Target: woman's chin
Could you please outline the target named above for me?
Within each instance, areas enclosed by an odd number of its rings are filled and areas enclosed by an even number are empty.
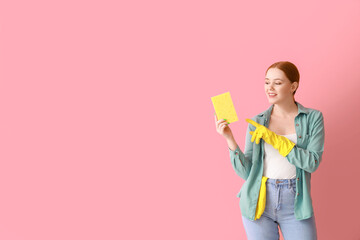
[[[275,99],[269,98],[268,97],[268,102],[271,104],[273,104],[277,102]]]

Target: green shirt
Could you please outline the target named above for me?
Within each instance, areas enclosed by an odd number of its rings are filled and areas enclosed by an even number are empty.
[[[295,218],[299,220],[310,218],[314,215],[311,194],[311,174],[318,168],[321,161],[324,148],[324,125],[323,114],[318,110],[304,107],[295,101],[298,107],[298,113],[294,120],[297,137],[297,143],[286,158],[290,163],[296,166],[296,193],[294,205]],[[252,143],[250,131],[255,131],[255,126],[248,124],[246,136],[245,149],[243,154],[238,145],[234,152],[229,148],[231,162],[236,174],[246,181],[237,195],[240,199],[240,207],[242,215],[250,220],[254,220],[255,214],[263,173],[264,145],[263,139],[261,139],[259,144]],[[273,105],[271,105],[268,109],[252,118],[255,122],[268,127]]]

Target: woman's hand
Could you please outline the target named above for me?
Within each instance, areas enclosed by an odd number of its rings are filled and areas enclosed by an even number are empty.
[[[256,127],[255,131],[248,132],[252,135],[251,142],[255,141],[256,145],[260,143],[260,139],[262,139],[267,143],[271,145],[276,149],[277,149],[282,156],[286,157],[290,152],[295,145],[295,143],[294,143],[284,136],[278,135],[264,126],[256,122],[251,119],[246,119],[246,121]]]
[[[233,138],[233,135],[231,130],[229,126],[228,125],[229,123],[224,119],[217,120],[217,117],[215,113],[215,121],[216,129],[219,134],[223,136],[227,139],[229,139]]]

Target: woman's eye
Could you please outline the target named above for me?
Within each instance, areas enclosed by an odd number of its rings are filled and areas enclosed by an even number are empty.
[[[276,83],[276,85],[281,85],[281,83]]]

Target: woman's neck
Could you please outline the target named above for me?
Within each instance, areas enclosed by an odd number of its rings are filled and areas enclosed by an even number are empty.
[[[297,114],[298,112],[298,107],[294,100],[291,100],[291,101],[274,104],[274,106],[271,114],[274,115],[281,117],[287,117],[290,115]]]

